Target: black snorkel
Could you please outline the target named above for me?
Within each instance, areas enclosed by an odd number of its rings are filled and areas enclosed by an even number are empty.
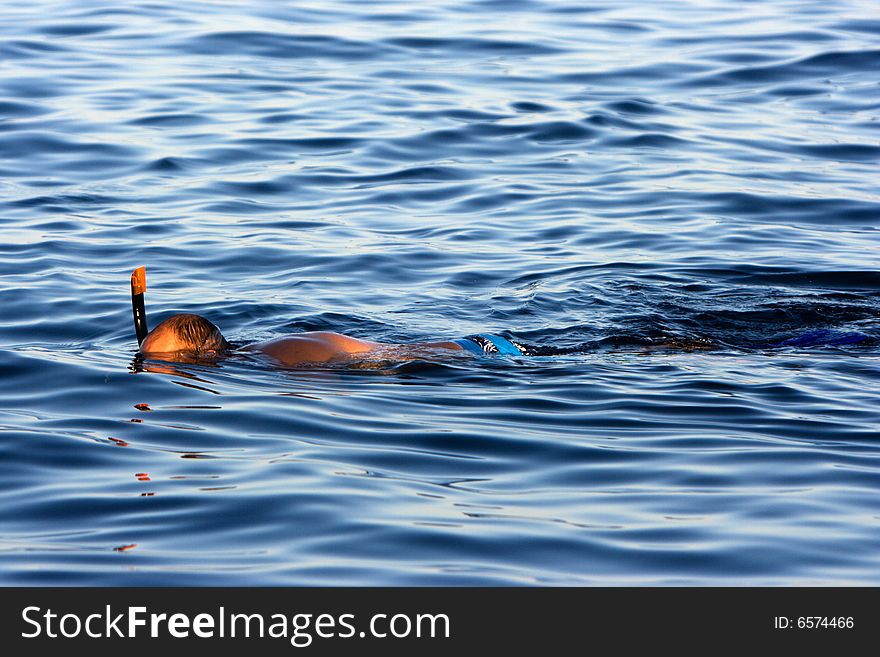
[[[139,347],[149,333],[146,320],[144,297],[146,285],[145,267],[141,266],[133,271],[131,277],[131,292],[134,323],[138,345]]]

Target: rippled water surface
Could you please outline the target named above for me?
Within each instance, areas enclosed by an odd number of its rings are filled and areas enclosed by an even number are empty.
[[[539,0],[398,2],[133,2],[4,0],[0,11],[0,584],[880,584],[880,273],[880,8],[871,1],[552,2]],[[238,343],[307,330],[335,330],[371,340],[403,342],[492,332],[559,350],[559,355],[515,358],[440,358],[285,371],[244,357],[199,364],[136,361],[127,276],[147,264],[149,322],[183,310],[207,315]],[[760,347],[818,329],[869,335],[857,345]]]

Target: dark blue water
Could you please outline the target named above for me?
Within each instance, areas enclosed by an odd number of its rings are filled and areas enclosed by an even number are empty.
[[[880,584],[880,188],[880,11],[872,1],[543,2],[523,0],[415,3],[343,2],[29,2],[6,0],[0,14],[0,584]],[[244,358],[204,364],[136,362],[127,277],[141,263],[148,266],[147,308],[151,323],[180,310],[205,314],[238,343],[319,328],[386,342],[452,338],[487,330],[567,352],[550,357],[366,362],[322,370],[280,370]],[[753,348],[810,330],[857,331],[873,337],[858,344]]]

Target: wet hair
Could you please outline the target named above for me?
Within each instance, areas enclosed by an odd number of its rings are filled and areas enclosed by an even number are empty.
[[[205,318],[194,314],[177,314],[165,320],[155,327],[156,329],[163,328],[174,332],[177,338],[186,345],[187,350],[197,351],[209,349],[214,350],[228,350],[231,346],[222,335],[218,327]]]

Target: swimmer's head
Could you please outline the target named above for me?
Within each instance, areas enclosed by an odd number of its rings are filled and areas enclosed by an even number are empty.
[[[156,326],[146,337],[140,345],[140,351],[145,354],[158,353],[175,354],[179,353],[209,357],[215,356],[231,347],[214,324],[205,318],[194,314],[177,314],[165,320]]]

